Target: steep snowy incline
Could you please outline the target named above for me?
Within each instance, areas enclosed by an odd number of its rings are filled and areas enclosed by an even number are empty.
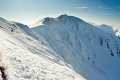
[[[48,17],[40,21],[40,23],[38,22],[34,25],[32,29],[39,40],[42,44],[52,48],[55,52],[63,58],[65,62],[71,65],[73,69],[74,70],[78,73],[83,76],[88,80],[119,80],[120,78],[119,73],[120,75],[120,42],[119,38],[114,35],[107,32],[91,25],[92,24],[87,23],[84,21],[76,17],[72,16],[64,15],[62,15],[57,18],[50,18]]]
[[[32,30],[26,25],[16,22],[11,22],[14,24],[19,27],[20,27],[20,30],[21,28],[24,32],[25,33],[30,36],[34,38],[36,38],[35,35],[34,35]]]
[[[32,30],[31,29],[30,30],[28,26],[20,23],[6,20],[2,18],[0,18],[0,28],[6,29],[8,32],[14,32],[23,34],[23,33],[28,35],[34,38],[36,38],[35,35],[34,35]]]
[[[20,27],[22,27],[22,25],[18,26],[20,25],[15,24],[15,26],[13,26],[13,23],[3,19],[1,20],[0,18],[0,66],[2,66],[4,67],[6,71],[4,72],[7,74],[8,80],[85,80],[84,78],[71,69],[69,65],[63,61],[63,59],[56,53],[50,48],[46,46],[43,45],[35,39],[25,32],[27,31]],[[27,30],[29,30],[28,28]],[[1,76],[0,78],[1,80]]]

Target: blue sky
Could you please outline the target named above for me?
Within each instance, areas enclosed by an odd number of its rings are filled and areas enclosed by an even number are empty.
[[[30,25],[33,24],[39,20],[46,17],[58,17],[59,15],[66,14],[78,17],[88,22],[93,22],[99,24],[117,25],[120,25],[120,0],[0,0],[0,17],[10,20],[19,22]]]

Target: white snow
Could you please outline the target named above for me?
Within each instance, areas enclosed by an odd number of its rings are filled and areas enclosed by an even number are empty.
[[[73,16],[62,15],[57,18],[45,18],[42,24],[33,28],[32,29],[38,38],[40,42],[47,46],[52,48],[55,52],[63,58],[66,63],[70,64],[73,69],[78,73],[84,77],[88,80],[119,80],[120,78],[120,76],[117,74],[120,74],[120,60],[119,56],[120,46],[120,42],[119,38],[112,34],[93,26],[90,24],[80,19]]]
[[[5,67],[6,71],[6,73],[8,76],[8,80],[85,80],[85,79],[70,68],[67,63],[65,63],[61,57],[51,49],[50,48],[43,45],[35,39],[31,37],[31,36],[26,33],[27,32],[25,31],[29,29],[24,30],[15,23],[10,22],[5,20],[1,20],[3,21],[0,21],[0,53],[1,57],[0,66],[1,66]],[[12,31],[11,33],[11,29],[14,29],[13,33]],[[15,27],[12,25],[13,23],[15,26]],[[25,27],[24,25],[23,27]]]
[[[120,75],[120,39],[116,36],[115,35],[100,29],[76,17],[72,16],[64,15],[62,15],[56,18],[50,18],[48,17],[38,21],[38,22],[33,25],[34,28],[31,29],[26,25],[16,22],[9,21],[2,18],[0,18],[0,66],[4,66],[6,70],[6,74],[8,75],[8,80],[119,80],[120,78],[119,73]]]

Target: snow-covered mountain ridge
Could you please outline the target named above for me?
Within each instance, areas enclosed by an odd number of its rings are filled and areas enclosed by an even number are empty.
[[[6,80],[85,80],[84,78],[71,69],[69,65],[63,61],[62,57],[61,57],[50,48],[41,44],[42,43],[38,42],[35,36],[31,30],[26,26],[22,24],[5,20],[6,19],[0,19],[0,56],[0,66],[4,67],[5,69],[5,74],[6,74],[8,79]],[[0,80],[2,80],[1,78],[0,76]]]
[[[2,18],[0,18],[0,53],[1,57],[0,66],[1,66],[5,67],[8,80],[86,80],[119,80],[120,78],[119,73],[120,75],[120,39],[116,36],[113,34],[109,33],[94,26],[76,17],[72,16],[64,15],[62,15],[56,18],[50,18],[48,17],[38,21],[38,22],[33,25],[33,28],[30,29],[27,25],[24,25],[20,23],[9,21]]]
[[[63,58],[66,63],[70,64],[75,71],[85,77],[86,79],[91,80],[119,80],[120,77],[117,75],[120,73],[119,69],[120,65],[120,42],[119,38],[113,34],[107,32],[96,27],[95,27],[88,23],[80,19],[73,16],[63,15],[60,16],[56,18],[47,18],[43,19],[40,23],[42,25],[34,25],[32,29],[38,38],[40,42],[49,47],[50,47]]]

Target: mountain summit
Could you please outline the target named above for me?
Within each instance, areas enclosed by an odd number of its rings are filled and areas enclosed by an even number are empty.
[[[63,58],[63,60],[71,66],[71,68],[84,77],[88,80],[108,80],[106,79],[113,80],[119,80],[120,77],[116,75],[120,73],[116,67],[117,66],[119,66],[120,68],[119,62],[120,64],[120,43],[119,38],[112,34],[98,28],[76,17],[72,16],[64,15],[62,15],[56,18],[47,18],[42,25],[38,25],[32,29],[37,36],[40,42],[47,46],[51,48],[59,55]],[[114,76],[109,76],[112,75]],[[47,22],[47,26],[46,24]]]
[[[64,24],[67,20],[73,22],[72,20],[79,21],[81,21],[81,19],[74,16],[69,16],[65,14],[63,15],[59,15],[61,16],[57,17],[57,19],[62,21]]]
[[[33,25],[33,28],[30,29],[29,26],[16,22],[6,20],[1,18],[0,21],[0,67],[4,69],[4,73],[0,73],[3,75],[4,74],[6,75],[8,80],[119,80],[120,78],[119,73],[120,75],[120,41],[119,37],[115,36],[115,35],[108,32],[92,25],[88,23],[83,20],[73,16],[63,15],[60,16],[56,18],[52,18],[48,17],[38,21],[38,22]]]

